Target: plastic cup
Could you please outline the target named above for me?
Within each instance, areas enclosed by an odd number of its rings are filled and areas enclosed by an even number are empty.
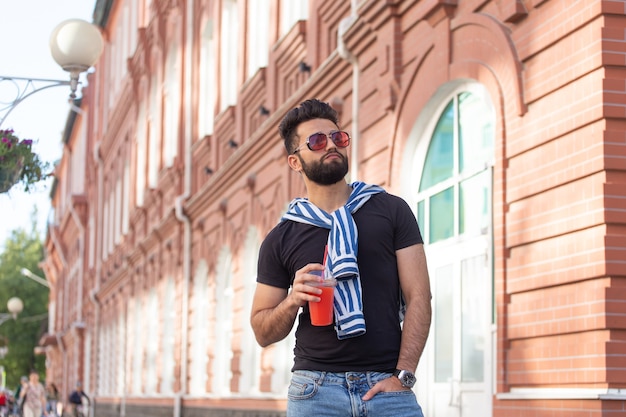
[[[311,320],[311,324],[315,326],[325,326],[333,324],[333,315],[334,307],[333,309],[334,289],[336,285],[336,280],[333,278],[329,278],[322,281],[307,283],[310,285],[318,287],[322,290],[322,294],[319,294],[320,300],[319,302],[315,302],[309,301],[309,308]],[[320,276],[322,275],[322,271],[310,271],[311,274]]]

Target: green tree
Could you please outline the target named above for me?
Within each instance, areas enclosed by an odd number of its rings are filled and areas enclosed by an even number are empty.
[[[5,368],[7,386],[14,389],[18,385],[20,376],[27,375],[31,369],[36,369],[43,377],[45,373],[45,357],[41,355],[35,355],[34,350],[43,334],[47,331],[48,320],[47,315],[49,296],[49,289],[21,275],[21,268],[25,268],[40,276],[44,275],[39,265],[43,258],[43,244],[36,228],[35,214],[33,214],[33,229],[28,232],[22,229],[13,230],[10,236],[4,243],[4,250],[0,255],[0,312],[7,313],[7,302],[12,297],[19,297],[23,302],[24,308],[15,321],[10,319],[0,326],[0,345],[8,344],[8,354],[0,360],[0,365]]]

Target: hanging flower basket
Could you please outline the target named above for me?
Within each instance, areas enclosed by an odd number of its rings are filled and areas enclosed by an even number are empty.
[[[5,193],[16,184],[19,180],[22,171],[21,167],[16,167],[12,169],[10,168],[0,168],[0,193]]]
[[[7,193],[15,184],[22,183],[25,191],[29,191],[32,186],[43,179],[48,175],[49,164],[40,160],[39,156],[32,150],[33,141],[29,139],[25,139],[21,140],[15,135],[13,130],[0,130],[0,193]]]

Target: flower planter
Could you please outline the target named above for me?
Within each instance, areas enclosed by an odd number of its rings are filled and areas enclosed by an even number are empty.
[[[20,140],[10,128],[9,130],[0,130],[0,193],[4,193],[8,191],[19,182],[24,186],[24,190],[28,192],[31,186],[45,178],[49,168],[49,164],[40,160],[39,156],[32,150],[33,141],[29,139]]]
[[[22,170],[21,168],[17,169],[18,168],[10,170],[6,169],[0,169],[0,193],[5,193],[14,185],[19,181]]]

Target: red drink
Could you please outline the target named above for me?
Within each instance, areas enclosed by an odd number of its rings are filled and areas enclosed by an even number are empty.
[[[331,282],[329,286],[325,286],[325,283],[319,283],[319,287],[323,293],[317,296],[321,297],[319,302],[309,302],[309,307],[311,319],[311,324],[315,326],[326,326],[333,323],[333,308],[334,286]]]

